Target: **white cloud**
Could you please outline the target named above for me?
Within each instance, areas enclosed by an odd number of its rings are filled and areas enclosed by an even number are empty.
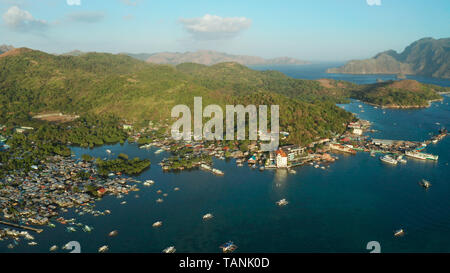
[[[3,16],[3,19],[6,25],[12,29],[18,31],[42,30],[48,26],[48,23],[44,20],[35,19],[29,11],[23,10],[16,6],[11,6],[6,12]]]
[[[80,6],[81,4],[81,0],[66,0],[66,3],[70,6]]]
[[[367,4],[370,6],[375,6],[373,5],[377,6],[380,6],[381,4],[381,0],[366,0]]]
[[[225,39],[234,37],[244,30],[251,26],[251,20],[247,18],[243,17],[222,17],[215,15],[211,15],[207,14],[202,17],[183,19],[178,20],[183,24],[186,31],[192,34],[195,39],[204,40],[210,40]]]

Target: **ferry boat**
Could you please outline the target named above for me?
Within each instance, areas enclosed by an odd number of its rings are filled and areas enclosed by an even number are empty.
[[[386,155],[381,157],[380,156],[380,160],[386,163],[387,163],[395,165],[399,162],[393,158],[389,155]]]
[[[175,247],[174,246],[170,246],[166,248],[163,250],[163,253],[175,253],[176,251]]]
[[[236,250],[237,248],[237,247],[232,241],[228,241],[230,242],[225,243],[219,247],[222,249],[223,253],[230,253]]]
[[[421,182],[418,183],[421,185],[421,186],[427,189],[431,186],[431,183],[428,181],[424,179],[423,178]]]
[[[437,161],[438,159],[438,155],[433,155],[431,154],[414,151],[407,151],[406,150],[405,155],[411,157],[418,159],[425,160],[433,160]]]

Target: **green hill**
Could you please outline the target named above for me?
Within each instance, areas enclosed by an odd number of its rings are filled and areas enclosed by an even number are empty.
[[[344,123],[352,119],[351,114],[337,107],[330,101],[312,103],[312,97],[326,89],[315,81],[305,81],[292,79],[278,72],[258,72],[234,63],[219,64],[211,67],[189,64],[176,66],[149,64],[124,55],[116,55],[101,53],[88,53],[77,56],[57,56],[28,49],[16,49],[0,56],[0,103],[5,106],[0,109],[1,122],[19,123],[30,118],[33,114],[52,111],[68,113],[104,115],[113,114],[130,122],[162,121],[169,118],[171,109],[175,104],[186,104],[192,107],[194,95],[203,97],[203,105],[218,104],[222,106],[229,104],[238,104],[244,101],[257,105],[262,104],[279,103],[281,110],[280,124],[289,126],[294,133],[290,135],[289,141],[305,144],[319,137],[326,137],[335,132],[342,132],[345,128]]]

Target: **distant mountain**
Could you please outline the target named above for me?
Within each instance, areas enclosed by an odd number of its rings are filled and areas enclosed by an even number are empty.
[[[450,38],[437,39],[429,38],[423,38],[411,44],[400,54],[393,50],[389,50],[378,54],[373,58],[364,60],[353,60],[341,67],[328,69],[327,73],[371,74],[392,74],[419,75],[438,78],[450,78]]]
[[[0,45],[0,54],[2,54],[13,49],[14,49],[14,47],[10,45]]]
[[[164,52],[152,54],[137,54],[123,53],[134,58],[151,63],[164,64],[171,64],[175,65],[183,63],[194,63],[208,65],[212,65],[225,62],[235,62],[244,65],[299,65],[308,64],[309,62],[287,57],[283,57],[271,59],[266,59],[254,56],[238,55],[234,55],[208,50],[199,50],[201,51],[180,53],[176,52]]]

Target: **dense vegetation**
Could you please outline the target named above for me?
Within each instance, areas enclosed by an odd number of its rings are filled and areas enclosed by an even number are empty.
[[[378,85],[359,86],[347,82],[328,80],[304,80],[294,79],[275,71],[256,71],[235,63],[224,63],[208,66],[189,63],[176,66],[149,64],[124,55],[116,55],[100,53],[88,53],[77,56],[56,56],[28,49],[15,49],[0,57],[0,104],[5,107],[0,108],[0,123],[11,125],[27,125],[35,123],[31,116],[38,113],[53,111],[61,111],[67,114],[77,114],[85,117],[75,121],[72,126],[52,124],[38,130],[56,141],[88,147],[110,142],[125,141],[126,135],[116,124],[122,120],[139,125],[154,121],[170,124],[170,112],[173,105],[186,104],[192,109],[194,96],[202,96],[204,105],[217,104],[223,107],[227,104],[280,104],[280,119],[281,129],[291,132],[287,141],[304,145],[320,137],[329,137],[344,130],[344,124],[352,119],[351,115],[333,104],[353,97],[379,104],[394,103],[415,103],[435,97],[434,87],[427,89],[424,94],[417,91],[413,92],[401,87],[390,92],[381,92],[382,88]],[[139,143],[143,144],[150,142],[153,137],[151,135]],[[383,96],[380,102],[379,96]]]
[[[144,170],[150,166],[151,162],[147,159],[142,160],[137,157],[132,159],[128,159],[128,156],[124,154],[120,154],[117,159],[109,160],[102,160],[101,158],[97,158],[95,162],[96,166],[97,166],[99,175],[106,176],[110,173],[121,173],[131,175],[139,174]]]

